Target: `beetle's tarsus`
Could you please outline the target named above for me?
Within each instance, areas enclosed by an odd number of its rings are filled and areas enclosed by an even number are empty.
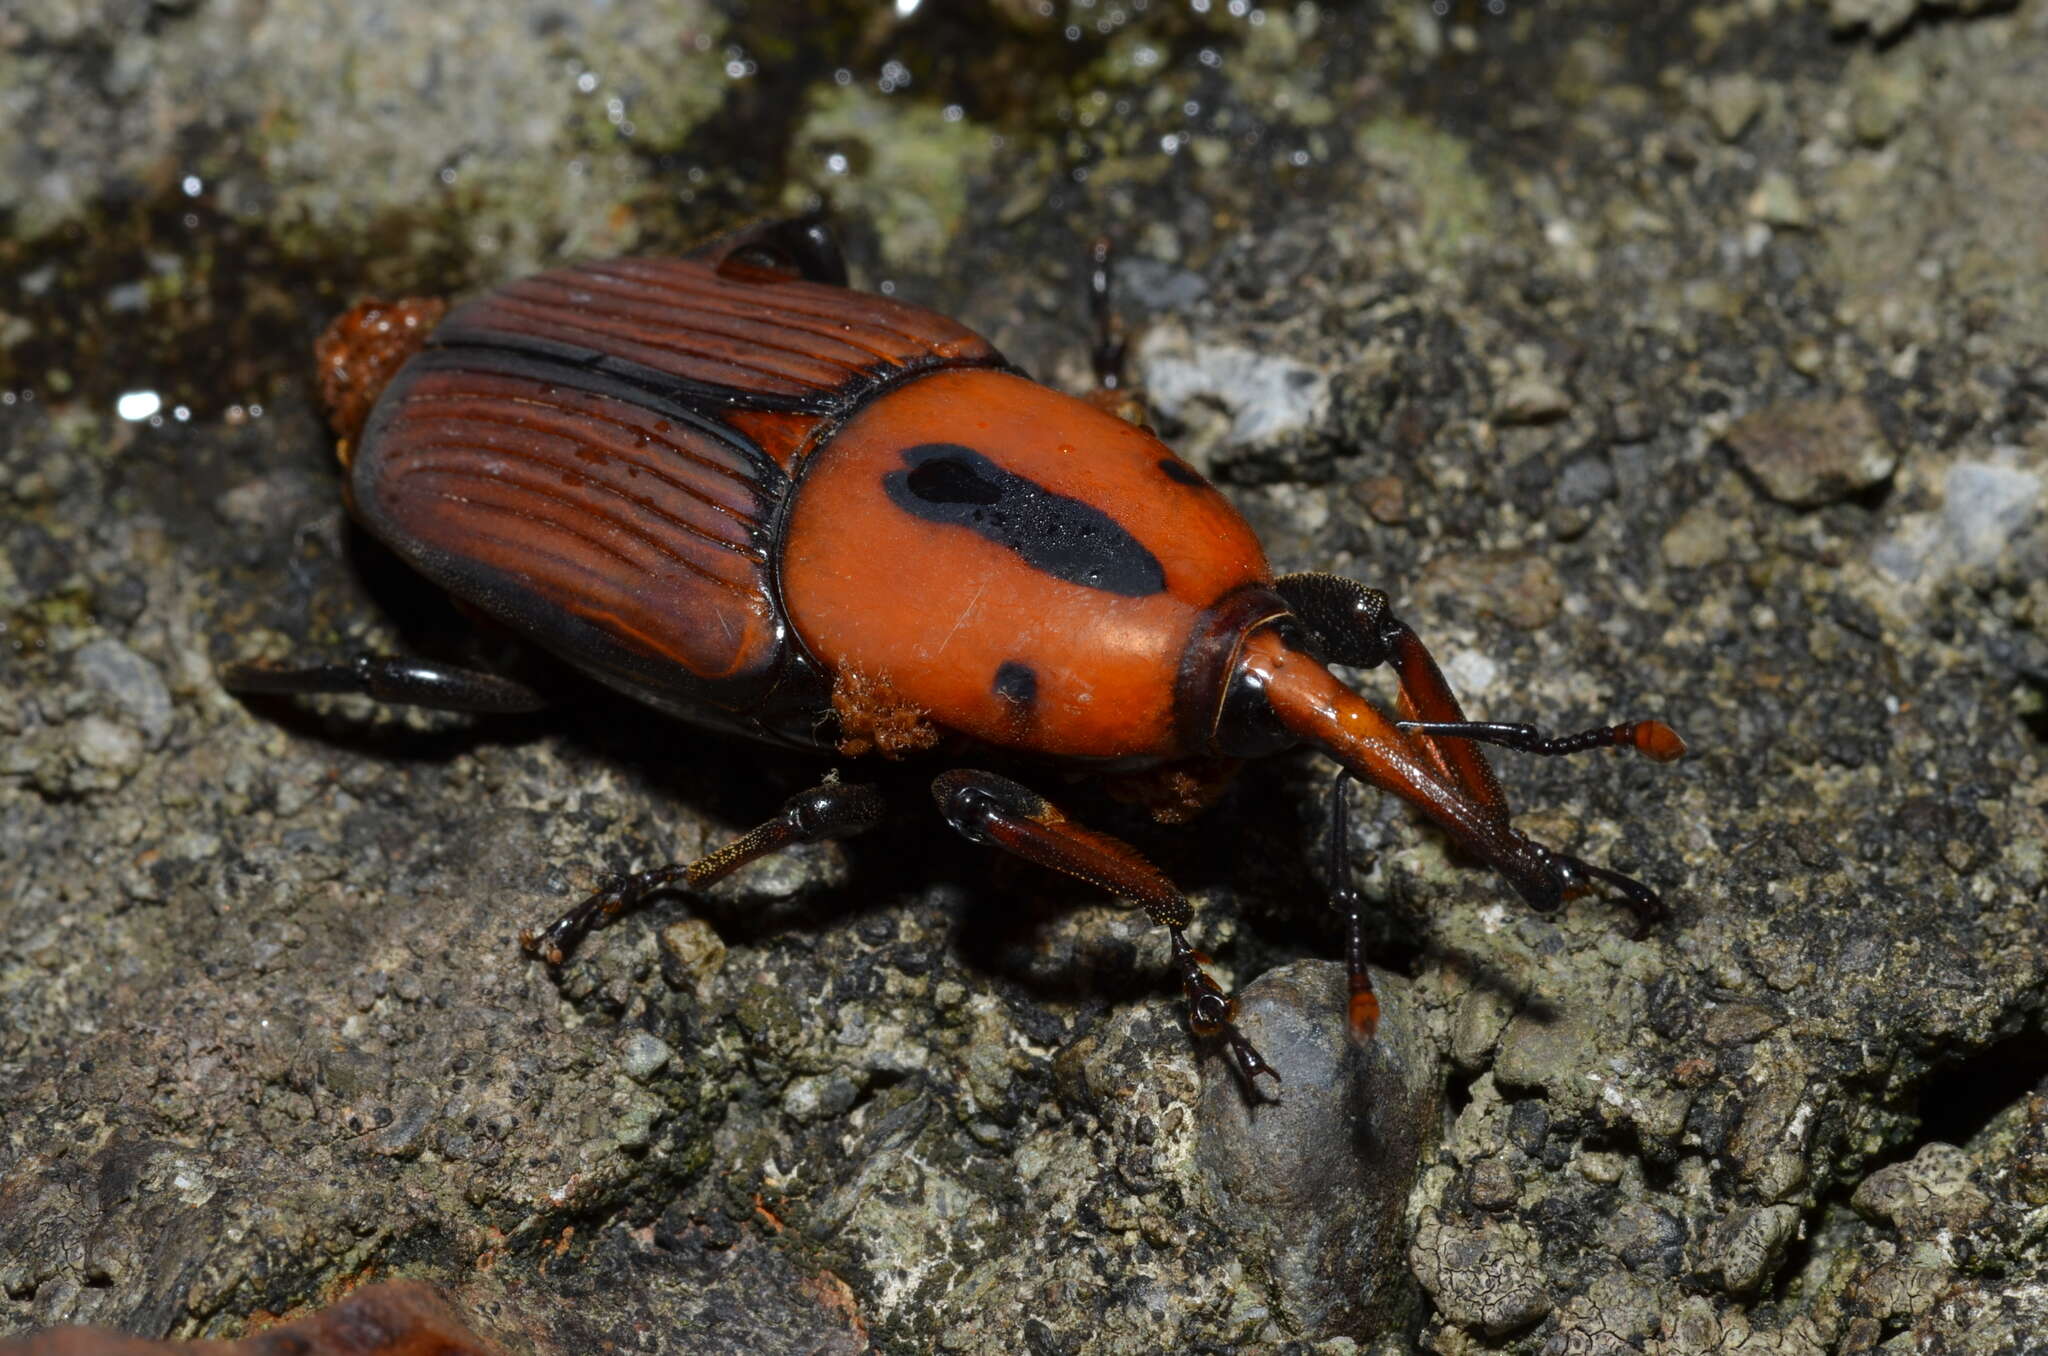
[[[1619,894],[1621,901],[1629,911],[1633,922],[1632,935],[1638,939],[1646,935],[1651,927],[1669,917],[1669,910],[1657,893],[1641,882],[1623,873],[1572,857],[1572,862],[1580,871],[1608,885]]]
[[[1639,939],[1646,935],[1650,927],[1668,917],[1669,911],[1655,891],[1631,876],[1543,846],[1523,838],[1524,842],[1542,857],[1553,887],[1543,900],[1524,896],[1538,913],[1551,913],[1567,899],[1580,897],[1593,892],[1595,882],[1604,884],[1617,894],[1631,916],[1630,936]]]
[[[1233,1065],[1247,1091],[1260,1092],[1256,1080],[1262,1076],[1270,1076],[1277,1085],[1285,1082],[1279,1072],[1266,1062],[1249,1040],[1232,1028],[1228,1034],[1229,1046]]]
[[[1279,1072],[1267,1063],[1237,1025],[1238,1001],[1226,993],[1204,969],[1205,956],[1190,945],[1180,928],[1170,928],[1174,962],[1178,970],[1186,999],[1190,1032],[1199,1039],[1221,1038],[1235,1069],[1248,1090],[1257,1090],[1256,1078],[1263,1075],[1282,1082]]]
[[[688,867],[670,866],[632,875],[610,877],[595,891],[541,930],[527,929],[520,933],[521,946],[528,954],[537,955],[552,968],[559,968],[587,932],[604,927],[629,908],[636,906],[686,873]]]

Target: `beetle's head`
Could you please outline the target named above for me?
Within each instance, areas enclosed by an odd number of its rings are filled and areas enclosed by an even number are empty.
[[[1313,613],[1245,614],[1215,687],[1209,736],[1211,750],[1224,756],[1251,757],[1305,743],[1319,749],[1361,780],[1406,799],[1440,825],[1462,849],[1481,859],[1505,877],[1532,908],[1547,913],[1589,888],[1595,878],[1621,891],[1640,916],[1652,916],[1660,907],[1653,892],[1629,878],[1548,848],[1511,826],[1500,789],[1484,756],[1470,740],[1435,739],[1403,729],[1329,671],[1326,661],[1371,668],[1394,657],[1389,648],[1413,637],[1384,612],[1383,596],[1359,589],[1340,600],[1346,613],[1341,630]],[[1645,722],[1663,737],[1646,736],[1641,751],[1661,761],[1683,750],[1682,741],[1656,722]],[[1404,654],[1406,663],[1424,663],[1440,683],[1424,651],[1420,660]],[[1401,715],[1412,719],[1409,698],[1404,694]]]

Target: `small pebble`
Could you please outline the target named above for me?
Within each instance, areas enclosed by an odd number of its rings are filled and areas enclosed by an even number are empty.
[[[1794,181],[1781,171],[1772,170],[1765,173],[1746,204],[1749,216],[1772,226],[1789,229],[1804,229],[1812,224],[1811,212]]]
[[[1784,401],[1753,412],[1736,421],[1725,436],[1742,464],[1771,499],[1797,507],[1815,507],[1836,502],[1883,483],[1895,470],[1899,459],[1873,413],[1859,397],[1836,399],[1815,398]]]
[[[1752,1292],[1775,1272],[1797,1225],[1798,1213],[1794,1206],[1779,1204],[1756,1209],[1737,1211],[1724,1221],[1717,1233],[1719,1265],[1725,1289],[1734,1295]]]
[[[1519,1195],[1520,1182],[1512,1166],[1498,1157],[1489,1157],[1472,1164],[1468,1170],[1467,1185],[1468,1196],[1474,1206],[1484,1210],[1501,1210],[1513,1205]]]
[[[74,750],[79,760],[87,766],[124,777],[133,774],[143,763],[144,749],[142,736],[134,729],[97,715],[88,715],[74,726]]]
[[[796,1120],[810,1122],[842,1114],[850,1108],[858,1096],[858,1089],[850,1079],[839,1075],[807,1075],[793,1080],[785,1091],[781,1104],[784,1113]]]
[[[637,1081],[646,1081],[663,1068],[672,1057],[672,1050],[664,1041],[649,1033],[637,1031],[624,1042],[621,1052],[621,1064],[627,1074]]]
[[[1830,25],[1838,32],[1847,32],[1866,27],[1873,38],[1881,41],[1889,38],[1904,28],[1918,10],[1921,0],[1830,0],[1828,11]],[[1966,1],[1964,9],[1974,8]]]
[[[1399,525],[1408,519],[1405,483],[1397,476],[1373,476],[1364,479],[1351,486],[1350,493],[1374,521],[1387,526]]]
[[[1602,456],[1584,456],[1567,463],[1558,477],[1554,499],[1563,506],[1577,508],[1590,507],[1610,497],[1615,492],[1616,480],[1612,467]]]
[[[1630,398],[1617,403],[1613,409],[1613,433],[1616,442],[1626,444],[1646,442],[1655,432],[1658,424],[1656,414],[1647,402]]]
[[[1850,108],[1851,129],[1859,141],[1870,146],[1881,146],[1897,134],[1924,96],[1924,77],[1917,65],[1901,63],[1896,65],[1873,66],[1863,70],[1854,82]]]
[[[1419,605],[1433,607],[1477,601],[1483,610],[1518,628],[1536,630],[1555,620],[1562,609],[1563,589],[1557,571],[1547,558],[1521,550],[1439,556],[1428,563],[1414,588]]]
[[[155,666],[116,639],[104,636],[79,648],[72,660],[84,682],[104,696],[137,726],[152,747],[159,746],[169,731],[173,712],[169,691]]]
[[[700,918],[684,918],[664,927],[658,936],[664,959],[664,974],[675,985],[700,985],[716,977],[724,967],[728,948],[711,925]]]
[[[1494,411],[1494,422],[1509,425],[1537,424],[1560,418],[1571,411],[1573,404],[1571,396],[1558,385],[1540,378],[1523,378],[1512,382],[1501,392]]]
[[[1749,128],[1763,107],[1765,92],[1763,84],[1747,72],[1733,74],[1711,81],[1704,92],[1704,107],[1718,135],[1725,141],[1734,142]]]
[[[657,1104],[636,1101],[624,1109],[624,1113],[614,1125],[612,1134],[613,1142],[623,1149],[644,1148],[652,1139],[652,1132],[662,1117],[662,1108]]]
[[[1739,524],[1728,516],[1717,503],[1708,501],[1691,506],[1665,534],[1660,544],[1660,552],[1665,564],[1677,569],[1696,569],[1720,563],[1730,557]]]

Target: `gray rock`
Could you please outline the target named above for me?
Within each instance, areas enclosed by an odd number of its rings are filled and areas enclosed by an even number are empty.
[[[1185,418],[1191,406],[1202,402],[1219,408],[1230,417],[1224,445],[1233,450],[1252,448],[1289,434],[1297,434],[1316,425],[1325,413],[1329,397],[1328,375],[1305,364],[1248,345],[1194,342],[1174,327],[1162,324],[1149,331],[1136,356],[1147,394],[1161,412],[1171,418]]]
[[[1307,1331],[1363,1337],[1388,1329],[1412,1306],[1412,1293],[1400,1264],[1406,1252],[1402,1221],[1417,1166],[1439,1126],[1442,1074],[1402,981],[1392,975],[1374,974],[1384,1013],[1377,1037],[1361,1046],[1351,1040],[1342,1019],[1348,994],[1341,966],[1328,962],[1302,962],[1267,973],[1240,994],[1240,1026],[1283,1079],[1267,1100],[1252,1101],[1221,1059],[1205,1062],[1196,1160],[1221,1218],[1250,1240],[1291,1316]]]
[[[2019,531],[2043,512],[2044,477],[2040,472],[2013,466],[1966,460],[1957,462],[1943,479],[1943,527],[1955,553],[1966,565],[1991,565]]]

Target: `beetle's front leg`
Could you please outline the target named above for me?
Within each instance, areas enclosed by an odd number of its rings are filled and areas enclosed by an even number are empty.
[[[1015,782],[987,772],[963,769],[944,773],[932,782],[933,795],[951,827],[972,841],[1004,849],[1037,864],[1068,874],[1143,905],[1151,919],[1168,929],[1172,945],[1172,959],[1186,995],[1189,1026],[1197,1037],[1222,1037],[1245,1086],[1255,1088],[1258,1075],[1279,1076],[1235,1026],[1236,1003],[1204,969],[1204,958],[1188,941],[1184,931],[1193,913],[1182,891],[1133,848],[1115,838],[1076,824],[1042,797]]]
[[[614,879],[542,929],[521,932],[521,947],[552,965],[560,965],[580,938],[594,927],[601,927],[673,884],[700,891],[745,865],[789,846],[851,836],[879,824],[887,807],[875,787],[828,781],[790,798],[775,817],[692,863],[675,863]]]

